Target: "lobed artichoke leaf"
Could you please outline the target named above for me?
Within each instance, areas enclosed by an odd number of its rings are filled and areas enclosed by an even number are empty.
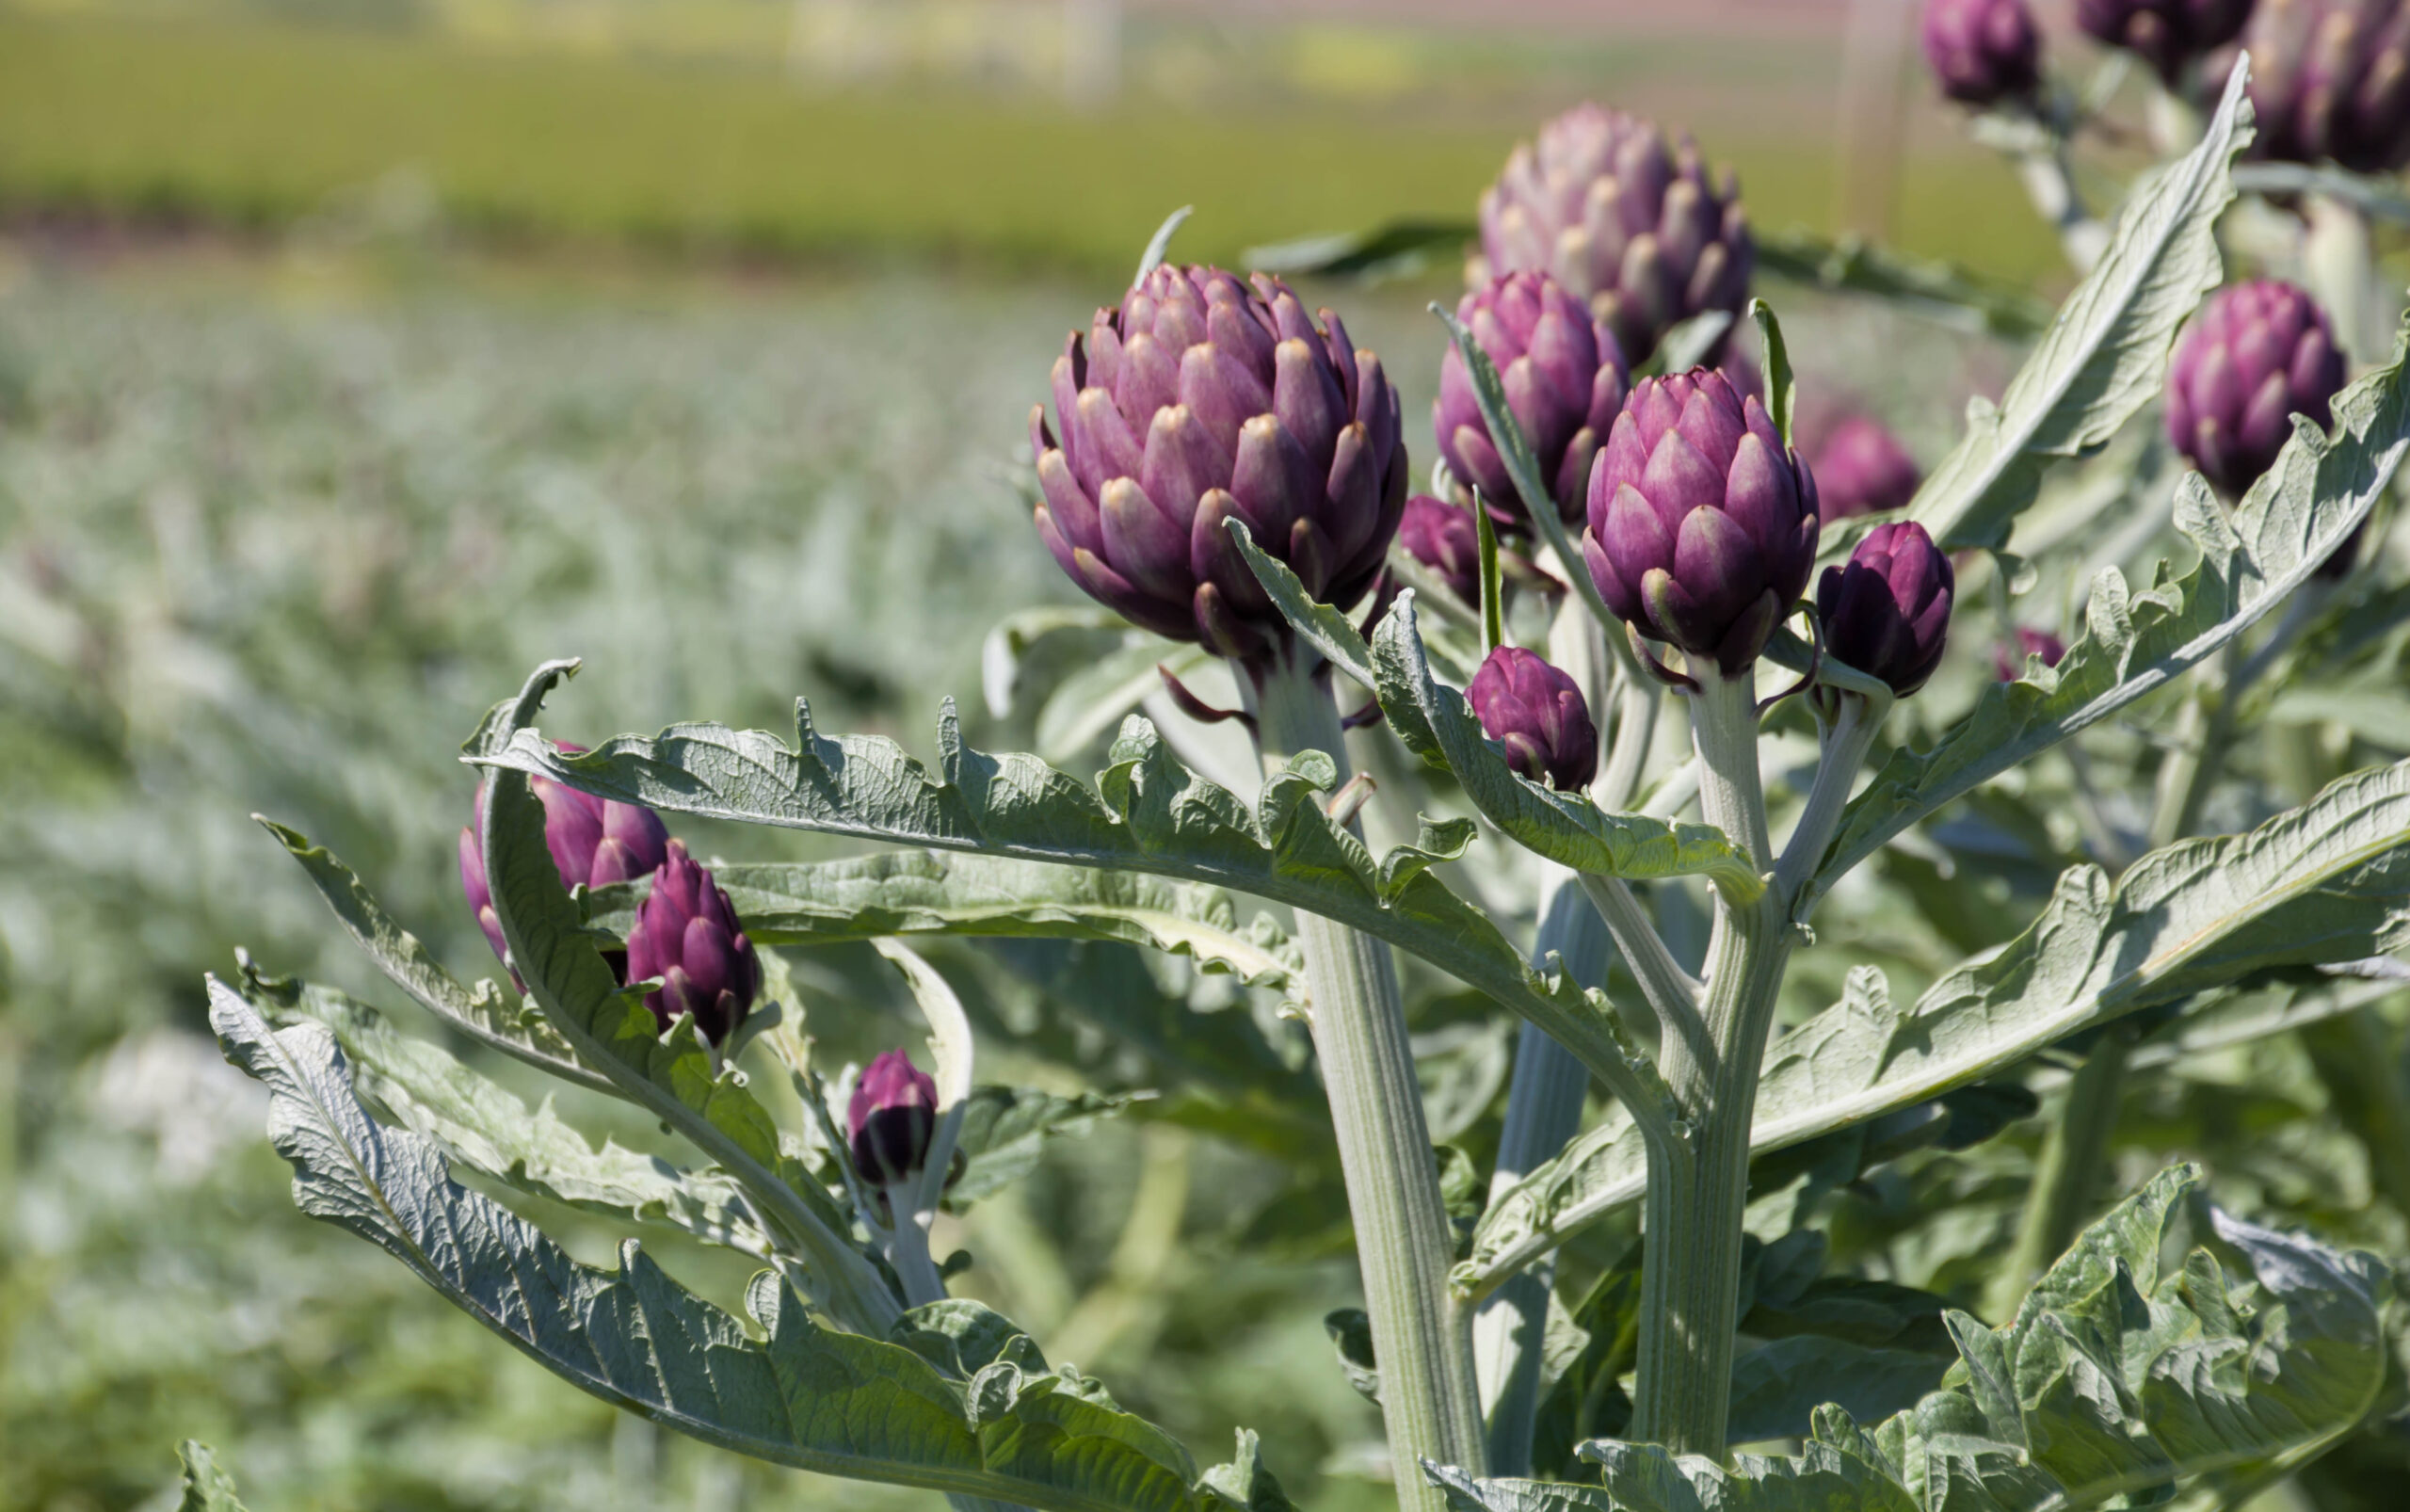
[[[1805,1334],[1771,1342],[1740,1354],[1733,1363],[1727,1438],[1734,1444],[1808,1437],[1816,1408],[1835,1404],[1856,1419],[1880,1419],[1909,1408],[1940,1384],[1950,1362],[1945,1357],[1914,1350],[1869,1346],[1839,1339]]]
[[[1486,915],[1453,893],[1431,871],[1470,844],[1470,822],[1425,823],[1421,844],[1398,846],[1376,860],[1356,837],[1328,818],[1317,796],[1335,775],[1326,756],[1309,751],[1270,780],[1254,807],[1180,765],[1148,720],[1131,717],[1093,787],[1026,754],[989,755],[966,746],[950,701],[940,720],[937,772],[880,736],[823,737],[811,725],[808,704],[799,700],[794,746],[772,734],[705,724],[675,724],[651,738],[622,734],[570,756],[497,710],[470,748],[474,764],[552,777],[588,792],[661,810],[922,847],[1149,875],[1228,888],[1319,914],[1409,951],[1547,1030],[1619,1095],[1641,1105],[1653,1127],[1663,1127],[1668,1101],[1652,1067],[1621,1042],[1606,1002],[1557,972],[1535,972]],[[531,708],[574,664],[554,662],[538,669],[519,701]]]
[[[1970,407],[1968,433],[1920,487],[1908,511],[1944,549],[2004,545],[2010,523],[2034,499],[2044,467],[2052,459],[2080,456],[2105,443],[2126,421],[2161,394],[2176,330],[2224,275],[2213,227],[2235,194],[2229,165],[2254,137],[2247,58],[2239,61],[2199,142],[2191,152],[2142,178],[2129,196],[2103,256],[2065,301],[1996,407],[1979,398]]]
[[[1948,1315],[1959,1359],[1938,1388],[1869,1432],[1839,1406],[1817,1408],[1799,1456],[1736,1456],[1728,1467],[1699,1456],[1670,1456],[1661,1447],[1599,1440],[1580,1449],[1603,1473],[1600,1488],[1481,1480],[1438,1466],[1425,1472],[1466,1512],[1777,1512],[1835,1506],[1936,1512],[1945,1507],[2081,1507],[2185,1481],[2218,1490],[2221,1472],[2310,1453],[2356,1425],[2381,1398],[2389,1360],[2383,1308],[2391,1279],[2381,1262],[2209,1211],[2217,1239],[2250,1263],[2258,1290],[2243,1287],[2204,1248],[2163,1273],[2160,1257],[2177,1210],[2199,1178],[2194,1166],[2168,1168],[2083,1234],[2032,1290],[2011,1326],[1995,1331],[1963,1312]]]
[[[519,1097],[462,1064],[436,1043],[397,1033],[370,1006],[321,984],[265,976],[246,962],[233,989],[270,1024],[314,1023],[329,1031],[351,1066],[353,1089],[400,1125],[427,1140],[450,1161],[522,1194],[632,1221],[677,1229],[710,1243],[767,1258],[769,1247],[736,1185],[718,1171],[691,1171],[605,1139],[599,1150],[554,1111],[549,1100],[532,1112]]]
[[[566,1039],[526,1000],[514,1000],[487,979],[469,989],[435,960],[420,941],[393,920],[358,877],[328,849],[317,846],[295,829],[255,814],[255,818],[301,866],[347,932],[387,977],[423,1006],[477,1042],[581,1086],[616,1096],[623,1095],[608,1077],[580,1060]]]
[[[2200,560],[2185,577],[2172,580],[2164,565],[2153,587],[2134,595],[2115,569],[2104,569],[2093,585],[2085,629],[2053,669],[2030,667],[2028,678],[1985,686],[1973,709],[1926,752],[1898,748],[1845,811],[1838,836],[1802,899],[1806,905],[1907,827],[1992,778],[2171,683],[2242,634],[2303,584],[2358,528],[2388,488],[2410,442],[2410,384],[2404,381],[2410,330],[2406,327],[2389,363],[2351,385],[2335,400],[2336,431],[2332,439],[2300,419],[2273,467],[2257,482],[2229,519],[2197,475],[2188,475],[2177,495],[2176,524],[2199,549]]]
[[[178,1504],[179,1512],[247,1512],[237,1496],[233,1479],[217,1461],[214,1449],[197,1440],[185,1440],[179,1445],[178,1454],[182,1468],[182,1494]]]
[[[1377,691],[1371,650],[1356,625],[1338,608],[1316,601],[1291,569],[1258,547],[1245,521],[1233,516],[1225,525],[1244,560],[1294,633],[1334,667],[1365,688]]]
[[[1870,1119],[2009,1068],[2071,1033],[2283,967],[2341,967],[2410,950],[2410,762],[2343,777],[2307,803],[2241,835],[2188,840],[2141,858],[2115,885],[2095,866],[2070,868],[2037,921],[2016,940],[1945,974],[1904,1014],[1893,1006],[1875,969],[1855,971],[1842,1001],[1769,1046],[1751,1142],[1756,1151],[1773,1150]],[[1640,1196],[1645,1178],[1640,1142],[1626,1119],[1611,1116],[1492,1203],[1455,1278],[1460,1291],[1485,1293],[1584,1224]]]
[[[297,1205],[385,1248],[444,1297],[578,1389],[699,1440],[743,1455],[816,1472],[927,1488],[1053,1512],[1205,1512],[1217,1505],[1180,1447],[1160,1431],[1120,1411],[1089,1381],[996,1362],[961,1381],[903,1343],[822,1327],[775,1275],[758,1277],[747,1298],[763,1336],[683,1288],[630,1241],[614,1271],[580,1263],[534,1226],[453,1180],[434,1144],[413,1132],[379,1126],[361,1105],[335,1037],[316,1022],[274,1030],[240,994],[213,980],[210,1017],[229,1060],[269,1088],[271,1139],[295,1168]]]
[[[1191,957],[1203,970],[1307,1001],[1299,949],[1271,915],[1255,911],[1242,924],[1234,899],[1225,889],[1134,873],[1080,869],[976,854],[951,854],[924,849],[884,853],[824,862],[715,864],[713,875],[729,893],[747,935],[758,945],[812,946],[912,935],[1037,938],[1119,941]],[[648,881],[609,885],[589,894],[589,922],[624,938]]]

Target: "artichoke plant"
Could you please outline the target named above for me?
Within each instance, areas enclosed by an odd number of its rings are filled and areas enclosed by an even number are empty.
[[[598,887],[649,876],[665,861],[670,839],[662,819],[650,808],[602,799],[548,779],[536,779],[531,785],[545,812],[545,840],[565,888]],[[481,929],[500,959],[507,954],[482,860],[482,837],[474,825],[463,827],[458,836],[458,861],[463,891]],[[584,747],[564,743],[561,749],[581,752]]]
[[[1577,297],[1587,298],[1631,362],[1647,360],[1672,326],[1706,312],[1741,313],[1755,265],[1755,245],[1729,169],[1711,184],[1703,156],[1686,135],[1671,141],[1655,123],[1586,103],[1545,123],[1534,141],[1518,145],[1480,204],[1481,250],[1468,273],[1476,287],[1502,274],[1542,271]]]
[[[1597,775],[1599,741],[1597,729],[1579,685],[1571,677],[1532,651],[1502,644],[1492,650],[1470,681],[1466,693],[1486,734],[1502,746],[1508,764],[1527,778],[1567,793],[1585,788]]]
[[[864,1069],[852,1092],[847,1108],[847,1137],[855,1170],[869,1187],[885,1188],[914,1179],[924,1170],[937,1125],[939,1096],[934,1078],[915,1067],[907,1052],[896,1050],[880,1054]]]
[[[1417,494],[1406,501],[1396,537],[1398,544],[1417,562],[1438,578],[1454,596],[1467,605],[1478,605],[1481,594],[1478,528],[1470,509],[1428,494]]]
[[[2410,164],[2410,7],[2402,0],[2259,0],[2241,40],[2253,64],[2250,93],[2258,131],[2250,152],[2258,158],[2315,165],[2327,160],[2359,172],[2389,173]]]
[[[1839,422],[1812,451],[1812,467],[1824,519],[1836,520],[1905,507],[1916,493],[1923,476],[1913,457],[1889,429],[1869,416],[1852,415]]]
[[[1626,394],[1629,370],[1610,327],[1545,273],[1523,271],[1500,275],[1461,300],[1457,314],[1499,372],[1511,411],[1532,447],[1553,493],[1550,503],[1569,524],[1579,519],[1591,463]],[[1481,415],[1470,375],[1453,346],[1443,357],[1439,391],[1432,411],[1438,448],[1457,482],[1479,490],[1502,529],[1511,529],[1532,505],[1520,497]]]
[[[2025,0],[1929,0],[1922,16],[1920,40],[1924,56],[1946,97],[1979,108],[2032,97],[2040,82],[2040,37]]]
[[[1937,549],[1923,526],[1911,521],[1879,525],[1859,541],[1846,564],[1827,568],[1818,582],[1816,608],[1827,654],[1887,684],[1895,696],[1905,697],[1921,688],[1941,661],[1954,596],[1954,574],[1950,559]]]
[[[643,999],[660,1026],[667,1031],[681,1016],[692,1015],[699,1032],[713,1045],[721,1045],[738,1029],[762,990],[762,968],[726,892],[716,885],[710,871],[692,860],[682,842],[672,840],[627,938],[627,982],[658,979],[662,985]]]
[[[2281,281],[2260,279],[2219,290],[2195,315],[2174,352],[2167,378],[2165,422],[2169,441],[2226,497],[2237,498],[2271,466],[2292,431],[2290,416],[2303,413],[2323,428],[2330,419],[2330,403],[2344,382],[2344,362],[2328,317],[2305,290]]]

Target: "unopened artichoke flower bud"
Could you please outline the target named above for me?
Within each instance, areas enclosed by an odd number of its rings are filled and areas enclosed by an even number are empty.
[[[1913,521],[1879,525],[1859,541],[1847,564],[1827,568],[1818,581],[1817,610],[1827,654],[1887,684],[1898,697],[1906,697],[1921,687],[1937,666],[1943,653],[1954,592],[1954,573],[1949,558],[1937,549],[1924,527]]]
[[[1518,145],[1497,182],[1482,197],[1480,215],[1483,251],[1468,273],[1473,284],[1511,272],[1540,271],[1591,304],[1631,362],[1647,361],[1669,328],[1701,313],[1721,310],[1740,317],[1754,268],[1756,249],[1728,169],[1711,185],[1699,149],[1686,135],[1671,142],[1654,122],[1585,103],[1542,125],[1535,141]]]
[[[2040,84],[2040,37],[2025,0],[1927,0],[1920,35],[1924,55],[1945,96],[1978,108],[2032,97]]]
[[[1807,587],[1818,540],[1818,491],[1811,471],[1781,440],[1757,397],[1743,397],[1720,373],[1699,368],[1687,374],[1640,380],[1616,421],[1589,479],[1583,555],[1591,577],[1609,608],[1641,634],[1717,663],[1726,676],[1737,675],[1753,662]]]
[[[1508,764],[1529,779],[1566,792],[1579,792],[1597,777],[1599,741],[1597,730],[1578,684],[1568,675],[1531,651],[1502,645],[1492,650],[1471,681],[1467,696],[1486,733],[1503,747]]]
[[[2131,51],[2156,69],[2164,81],[2176,82],[2189,64],[2235,40],[2252,15],[2255,0],[2076,0],[2076,18],[2080,28],[2104,43]]]
[[[1500,373],[1510,411],[1532,446],[1560,517],[1569,524],[1579,520],[1589,466],[1624,400],[1629,368],[1614,333],[1587,306],[1545,274],[1527,270],[1502,274],[1461,299],[1456,314]],[[1444,354],[1433,421],[1440,452],[1456,479],[1479,490],[1503,528],[1512,528],[1531,501],[1522,501],[1480,411],[1470,373],[1453,344]]]
[[[1479,606],[1481,591],[1478,527],[1470,510],[1426,493],[1410,497],[1404,507],[1396,540],[1415,560],[1439,579],[1466,605]]]
[[[667,830],[657,813],[646,807],[602,799],[545,777],[532,777],[529,785],[545,811],[545,839],[564,888],[597,887],[648,876],[663,863],[668,843]],[[482,855],[483,788],[480,784],[476,823],[460,830],[458,856],[462,886],[480,925],[500,958],[507,952],[494,909]],[[558,748],[570,754],[584,751],[583,746],[564,743]]]
[[[2289,416],[2299,411],[2324,427],[2330,421],[2332,399],[2344,384],[2344,361],[2326,315],[2304,290],[2280,281],[2254,281],[2217,291],[2193,318],[2170,361],[2164,416],[2170,441],[2224,495],[2237,498],[2273,464],[2292,431]]]
[[[2046,667],[2055,668],[2065,654],[2066,646],[2059,636],[2048,632],[2021,626],[2015,630],[2015,645],[2002,644],[1995,649],[1995,665],[1999,682],[2014,682],[2021,679],[2027,658],[2038,656]]]
[[[715,884],[710,871],[690,859],[683,843],[673,839],[628,937],[627,982],[659,979],[663,985],[644,999],[661,1028],[667,1031],[681,1014],[691,1013],[701,1035],[713,1045],[724,1043],[738,1027],[761,992],[763,978],[758,955],[742,930],[727,893]]]
[[[2258,128],[2249,156],[2314,165],[2329,160],[2356,172],[2389,173],[2410,164],[2410,0],[2259,0],[2241,40],[2254,68],[2249,88]],[[2213,63],[2203,75],[2224,83],[2227,69]]]
[[[1889,430],[1872,418],[1856,414],[1839,423],[1813,452],[1811,466],[1817,486],[1822,518],[1829,521],[1902,508],[1912,500],[1922,479],[1914,458]]]
[[[851,1095],[847,1114],[849,1147],[856,1170],[865,1184],[876,1190],[916,1178],[924,1168],[938,1121],[939,1095],[933,1077],[916,1068],[906,1052],[897,1049],[876,1055],[863,1071]]]
[[[1407,493],[1408,469],[1396,394],[1374,354],[1358,350],[1329,310],[1311,320],[1284,282],[1259,273],[1251,284],[1215,268],[1163,266],[1151,270],[1115,309],[1100,311],[1086,338],[1073,332],[1052,375],[1059,444],[1038,405],[1030,421],[1043,498],[1034,512],[1039,536],[1075,583],[1139,626],[1250,665],[1268,662],[1288,647],[1291,631],[1236,550],[1225,522],[1244,520],[1259,548],[1291,568],[1314,598],[1347,609],[1364,597],[1378,576]]]

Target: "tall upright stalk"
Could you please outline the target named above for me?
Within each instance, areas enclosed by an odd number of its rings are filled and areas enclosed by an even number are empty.
[[[1297,925],[1311,1001],[1311,1031],[1332,1115],[1357,1242],[1399,1503],[1406,1512],[1443,1512],[1446,1498],[1421,1472],[1423,1458],[1478,1472],[1485,1454],[1468,1315],[1449,1291],[1453,1247],[1394,969],[1388,945],[1315,915],[1301,914]],[[1325,670],[1287,659],[1266,672],[1258,690],[1258,737],[1266,764],[1308,750],[1323,750],[1349,775],[1341,720]]]

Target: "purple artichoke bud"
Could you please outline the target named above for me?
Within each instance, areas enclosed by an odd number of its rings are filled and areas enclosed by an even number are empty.
[[[2171,360],[2165,408],[2169,441],[2223,493],[2236,498],[2269,468],[2292,432],[2289,416],[2300,411],[2322,426],[2330,420],[2331,400],[2344,383],[2344,362],[2326,315],[2303,289],[2277,281],[2256,281],[2219,290],[2194,317]]]
[[[544,808],[546,843],[565,888],[594,887],[645,877],[662,865],[669,838],[661,818],[650,808],[602,799],[543,777],[533,777],[530,787]],[[498,958],[506,955],[505,941],[494,911],[483,862],[481,828],[464,826],[458,842],[458,861],[463,890]],[[565,743],[558,748],[569,754],[583,751],[583,746]],[[481,826],[484,788],[480,785],[477,808]]]
[[[1927,60],[1947,98],[1978,107],[2032,96],[2039,85],[2039,34],[2024,0],[1929,0],[1922,18],[1921,43]]]
[[[914,1178],[924,1169],[937,1125],[939,1099],[934,1078],[915,1068],[907,1053],[897,1049],[876,1055],[863,1071],[853,1091],[848,1105],[849,1144],[857,1173],[870,1188],[883,1188]]]
[[[1995,662],[1999,682],[2015,682],[2021,677],[2026,658],[2038,655],[2047,667],[2055,668],[2065,654],[2066,647],[2061,638],[2049,632],[2022,627],[2016,627],[2015,647],[2003,644],[1995,649]]]
[[[2354,171],[2387,174],[2410,164],[2410,4],[2402,0],[2259,0],[2241,41],[2254,65],[2249,88],[2258,132],[2249,151],[2253,157],[2314,165],[2330,159]],[[2223,82],[2228,70],[2214,64],[2204,74]]]
[[[659,979],[663,985],[644,999],[661,1028],[667,1031],[681,1014],[692,1013],[699,1032],[713,1045],[722,1044],[738,1026],[761,991],[763,973],[755,950],[741,929],[727,893],[716,886],[709,871],[690,859],[682,842],[672,840],[627,939],[627,982]]]
[[[1629,372],[1615,334],[1582,303],[1542,272],[1504,273],[1461,300],[1456,314],[1500,373],[1511,412],[1531,443],[1560,516],[1569,524],[1579,520],[1589,466],[1625,397]],[[1433,421],[1440,452],[1456,479],[1478,489],[1510,528],[1528,501],[1521,500],[1480,412],[1470,373],[1453,344],[1444,354]]]
[[[1923,685],[1942,657],[1954,591],[1954,573],[1948,557],[1937,549],[1923,526],[1912,521],[1879,525],[1859,541],[1846,565],[1827,568],[1818,582],[1817,607],[1826,652],[1854,668],[1884,681],[1898,697],[1909,696]]]
[[[1478,606],[1481,593],[1478,526],[1470,510],[1431,495],[1422,493],[1406,500],[1397,533],[1397,540],[1417,562],[1440,578],[1465,604]]]
[[[1841,421],[1816,450],[1812,464],[1824,520],[1837,520],[1904,507],[1913,498],[1922,478],[1916,461],[1892,433],[1873,419],[1859,414]]]
[[[1216,268],[1165,266],[1151,270],[1117,309],[1100,311],[1086,339],[1074,332],[1052,374],[1059,445],[1039,405],[1031,413],[1032,439],[1044,497],[1034,512],[1038,533],[1068,573],[1088,593],[1142,627],[1244,662],[1264,662],[1286,647],[1291,632],[1239,555],[1224,523],[1243,519],[1259,547],[1292,569],[1313,597],[1346,609],[1362,599],[1379,574],[1407,493],[1408,471],[1397,397],[1375,355],[1355,348],[1336,315],[1324,309],[1317,327],[1285,283],[1261,274],[1250,284]]]
[[[1757,397],[1743,398],[1720,373],[1699,368],[1688,374],[1642,380],[1634,387],[1590,475],[1583,553],[1590,575],[1611,610],[1645,635],[1671,643],[1693,656],[1714,658],[1727,675],[1736,675],[1757,658],[1776,626],[1805,590],[1813,563],[1819,528],[1817,489],[1811,472],[1780,439]]]
[[[1629,362],[1646,361],[1669,327],[1706,311],[1726,310],[1739,321],[1754,266],[1754,243],[1728,169],[1711,185],[1702,155],[1686,134],[1672,143],[1654,123],[1586,103],[1543,124],[1535,142],[1519,144],[1481,203],[1483,254],[1469,271],[1474,283],[1515,271],[1544,271],[1577,298],[1587,298]]]
[[[2106,44],[2129,50],[2153,66],[2165,81],[2176,82],[2189,64],[2237,38],[2253,12],[2254,0],[2076,0],[2076,18],[2080,28]]]
[[[1471,681],[1467,696],[1486,734],[1502,745],[1508,764],[1530,780],[1567,792],[1579,792],[1597,776],[1599,736],[1580,688],[1568,675],[1531,651],[1502,645],[1492,650]]]

